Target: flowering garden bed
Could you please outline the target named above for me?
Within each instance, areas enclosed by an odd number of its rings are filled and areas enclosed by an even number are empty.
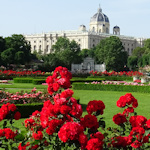
[[[70,82],[71,76],[70,72],[68,72],[67,68],[61,67],[57,67],[54,72],[53,75],[48,77],[46,81],[48,85],[48,92],[51,98],[44,102],[42,110],[33,112],[31,116],[24,121],[24,126],[27,131],[25,134],[18,129],[13,126],[13,119],[17,120],[20,118],[20,114],[14,104],[7,103],[2,105],[0,109],[0,121],[5,119],[2,130],[0,128],[0,137],[1,143],[0,147],[4,149],[32,150],[37,149],[59,150],[63,149],[102,150],[115,150],[119,149],[126,150],[139,149],[144,150],[150,148],[150,120],[143,116],[137,114],[134,109],[138,107],[138,101],[130,92],[120,97],[116,104],[118,108],[123,108],[123,113],[118,113],[113,116],[113,121],[117,126],[117,128],[110,127],[106,128],[104,119],[102,116],[104,112],[105,108],[105,104],[100,100],[93,100],[88,103],[86,109],[87,113],[85,116],[81,116],[83,111],[81,105],[77,103],[76,99],[72,97],[73,92],[70,88],[71,84]],[[9,128],[7,121],[9,121],[11,125]]]

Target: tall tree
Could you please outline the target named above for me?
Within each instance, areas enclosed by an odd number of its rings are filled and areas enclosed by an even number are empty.
[[[16,51],[14,52],[16,55],[16,57],[14,57],[14,62],[16,61],[17,63],[19,59],[21,60],[22,58],[22,63],[29,62],[31,58],[31,48],[30,44],[26,41],[24,36],[20,34],[19,35],[15,34],[10,37],[6,37],[5,39],[6,43],[6,49],[11,48],[12,48]],[[15,60],[16,59],[18,60]]]
[[[11,48],[9,48],[5,50],[1,53],[1,56],[2,64],[6,66],[12,64],[16,63],[14,61],[15,53],[15,49]]]
[[[141,58],[142,56],[145,52],[145,48],[143,47],[144,48],[138,47],[137,47],[133,50],[132,55],[133,56],[137,56],[137,58]]]
[[[80,54],[80,48],[78,44],[73,40],[74,41],[69,41],[69,39],[61,37],[59,37],[56,43],[54,43],[56,44],[52,46],[53,52],[54,53],[56,54],[59,59],[62,63],[63,64],[67,67],[69,68],[71,67],[71,63],[79,63],[81,60],[81,58],[79,54]]]
[[[129,56],[128,59],[127,63],[128,67],[132,70],[136,70],[138,66],[137,67],[138,61],[138,57],[136,56]]]
[[[127,61],[127,58],[128,56],[126,51],[124,51],[124,47],[123,47],[122,43],[119,38],[115,36],[112,36],[101,40],[99,44],[96,46],[95,55],[96,59],[98,63],[105,63],[107,71],[108,70],[113,70],[118,71],[123,70],[125,65],[126,65]]]
[[[1,55],[1,54],[5,49],[5,39],[2,37],[0,37],[0,64],[2,64]]]

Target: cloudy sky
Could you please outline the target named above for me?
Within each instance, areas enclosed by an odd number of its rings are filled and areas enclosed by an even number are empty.
[[[103,13],[107,15],[110,21],[110,33],[112,33],[112,30],[115,25],[119,26],[121,31],[121,35],[133,36],[138,37],[150,38],[150,0],[0,0],[0,36],[6,37],[15,34],[32,34],[52,31],[77,30],[81,24],[85,25],[88,30],[89,27],[90,18],[96,13],[100,3]]]

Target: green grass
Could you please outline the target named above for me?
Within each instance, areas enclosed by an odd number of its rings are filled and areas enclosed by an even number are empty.
[[[105,107],[104,114],[103,113],[102,117],[105,117],[106,124],[107,126],[111,126],[114,125],[113,120],[112,122],[112,117],[116,114],[123,111],[123,109],[117,107],[116,104],[116,103],[120,96],[124,95],[128,92],[121,92],[111,91],[107,91],[83,90],[74,90],[74,94],[79,97],[80,97],[80,104],[82,104],[84,111],[83,115],[87,114],[86,113],[85,110],[87,105],[89,101],[94,100],[102,100],[104,102],[106,109]],[[150,111],[149,107],[150,103],[150,95],[149,93],[145,94],[146,93],[141,93],[133,92],[132,94],[138,101],[139,106],[134,110],[139,114],[137,115],[142,115],[146,117],[148,119],[150,119]]]
[[[8,82],[12,84],[2,84],[0,85],[0,89],[6,88],[6,89],[10,88],[10,89],[14,88],[12,89],[16,88],[17,90],[20,89],[20,90],[25,89],[33,89],[35,87],[38,89],[45,89],[48,87],[45,85],[35,85],[31,83],[15,83],[12,81],[10,81]]]
[[[86,113],[86,107],[89,101],[92,100],[102,100],[104,103],[106,107],[102,116],[103,117],[105,117],[106,124],[107,126],[111,126],[115,124],[113,123],[112,119],[113,115],[123,111],[123,109],[117,107],[116,104],[116,103],[120,96],[124,95],[128,92],[107,91],[103,91],[89,90],[73,90],[74,92],[74,96],[79,97],[80,99],[80,104],[82,104],[83,110],[84,111],[83,114],[84,116]],[[150,103],[150,93],[142,93],[132,92],[133,96],[138,100],[139,106],[134,110],[139,114],[137,115],[142,115],[149,119],[150,119],[150,111],[149,107]],[[20,84],[21,83],[14,83],[13,85],[9,85],[9,86],[7,89],[7,91],[15,93],[15,92],[20,91],[27,91],[29,92],[35,87],[39,90],[43,91],[42,90],[47,88],[47,86],[39,85],[35,85],[27,83],[28,84],[24,83]],[[18,124],[16,121],[16,123],[18,127],[20,123],[21,124],[19,120]],[[6,85],[2,85],[6,88],[8,86]],[[0,87],[2,87],[1,85]]]

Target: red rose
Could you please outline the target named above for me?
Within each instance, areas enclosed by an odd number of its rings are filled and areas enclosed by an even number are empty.
[[[69,140],[78,140],[80,134],[83,133],[83,129],[81,125],[75,122],[67,122],[67,123],[63,125],[60,129],[58,133],[58,137],[59,137],[61,141],[66,142]]]
[[[59,90],[58,89],[60,88],[60,85],[57,83],[53,83],[53,89],[55,92]]]
[[[42,140],[43,136],[43,133],[41,131],[37,131],[37,133],[34,133],[33,131],[32,137],[36,140]]]
[[[46,80],[46,84],[47,82],[49,84],[54,82],[54,78],[52,76],[48,76]]]
[[[134,111],[133,107],[129,107],[123,111],[123,114],[127,116],[130,114],[128,113],[133,113]]]
[[[62,105],[60,109],[61,114],[67,114],[71,111],[71,107],[66,105]]]
[[[90,135],[91,138],[97,138],[101,141],[103,141],[104,137],[104,136],[101,132],[97,132],[95,133]]]
[[[114,114],[113,119],[114,123],[118,125],[122,124],[126,122],[127,122],[127,120],[125,116],[125,115],[119,113],[115,115]]]
[[[4,131],[6,139],[14,139],[14,138],[17,134],[14,132],[9,128],[4,128]]]
[[[149,129],[150,127],[150,119],[146,121],[146,124]]]
[[[77,104],[73,104],[71,109],[70,114],[71,114],[76,117],[79,118],[81,117],[83,111],[81,105]]]
[[[142,143],[137,140],[135,141],[131,144],[132,147],[136,149],[142,146]]]
[[[72,90],[68,89],[66,89],[66,90],[62,92],[60,96],[61,98],[65,98],[72,97],[72,96],[74,92]]]
[[[102,150],[103,148],[103,141],[101,141],[97,138],[94,138],[90,139],[87,143],[87,147],[86,145],[87,150]]]
[[[26,144],[22,146],[22,143],[19,144],[18,149],[19,150],[26,150],[26,149],[30,144],[28,141]]]
[[[81,119],[81,124],[86,128],[87,127],[88,128],[92,128],[90,129],[96,130],[99,126],[99,124],[97,120],[96,116],[92,115],[88,114],[90,115],[85,115],[83,119]]]
[[[91,113],[96,112],[102,115],[103,113],[103,109],[104,111],[105,107],[104,103],[100,100],[92,100],[94,101],[90,101],[87,106],[86,111],[87,109],[88,114],[93,114]]]
[[[16,108],[15,104],[12,104],[8,105],[8,110],[11,111],[15,111],[17,107]]]
[[[17,111],[14,116],[14,118],[15,120],[19,120],[21,117],[21,113]]]
[[[147,119],[143,116],[138,115],[136,116],[131,116],[129,120],[130,124],[131,122],[132,127],[144,127],[144,126],[146,123]]]
[[[0,129],[0,137],[2,137],[6,134],[5,133],[3,129]]]

